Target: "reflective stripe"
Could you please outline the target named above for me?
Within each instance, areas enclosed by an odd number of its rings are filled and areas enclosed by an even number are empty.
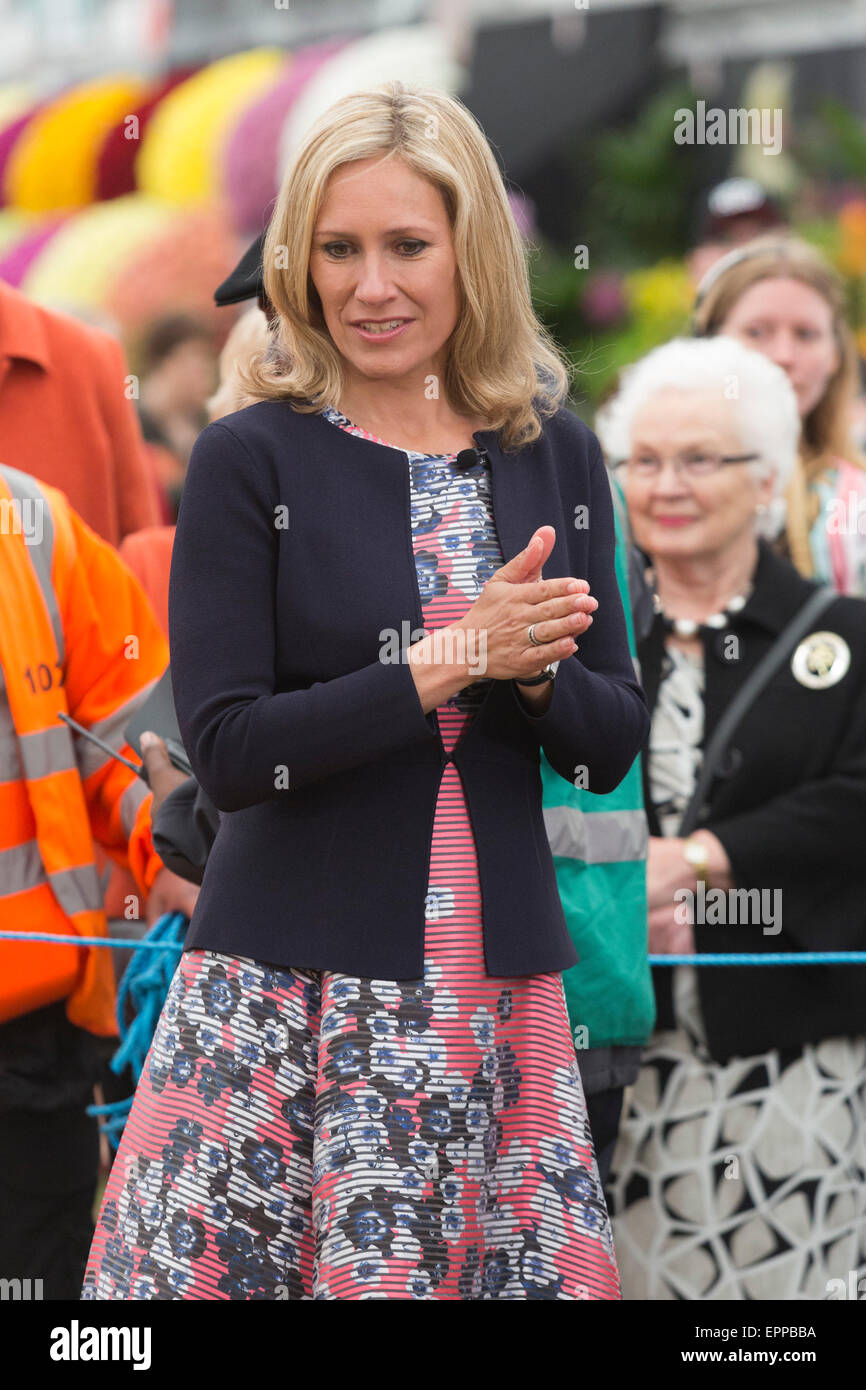
[[[46,876],[37,839],[30,840],[6,850],[0,851],[0,884],[2,888],[1,897],[24,892],[46,881]]]
[[[32,733],[20,735],[18,739],[25,776],[29,781],[77,767],[72,739],[69,729],[63,726],[58,726]]]
[[[648,825],[645,810],[585,812],[575,806],[544,807],[545,827],[553,855],[582,860],[589,863],[635,862],[645,858],[648,846]]]
[[[0,783],[21,781],[23,772],[17,735],[3,684],[2,669],[0,669]]]
[[[86,739],[83,735],[73,733],[73,737],[75,764],[83,781],[112,761],[111,757],[100,748]]]
[[[39,508],[42,525],[42,536],[37,544],[27,544],[26,549],[37,577],[52,625],[55,637],[58,658],[62,664],[65,659],[65,646],[63,629],[51,573],[55,532],[53,516],[49,502],[32,477],[10,466],[0,465],[0,469],[8,485],[12,497],[20,503],[31,502]],[[25,515],[27,509],[21,508]]]
[[[126,742],[124,731],[126,725],[144,703],[158,682],[160,676],[148,682],[126,701],[105,718],[89,725],[91,732],[119,751]],[[83,781],[111,761],[111,756],[83,735],[75,734],[75,753],[80,774]]]
[[[637,655],[633,655],[632,660],[636,678],[638,683],[642,683],[641,668]]]
[[[22,893],[48,882],[63,910],[70,915],[86,910],[100,910],[104,905],[103,896],[95,866],[92,864],[46,874],[38,841],[30,840],[0,853],[0,898]]]
[[[132,832],[138,810],[142,802],[150,793],[150,788],[140,778],[136,777],[123,793],[120,803],[121,820],[127,841]]]
[[[52,888],[63,910],[69,915],[84,911],[93,911],[101,909],[104,905],[102,892],[95,865],[91,864],[69,869],[58,871],[47,876]]]

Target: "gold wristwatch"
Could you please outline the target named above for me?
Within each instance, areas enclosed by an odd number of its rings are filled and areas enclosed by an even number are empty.
[[[705,843],[691,836],[684,841],[683,852],[685,858],[694,871],[698,881],[703,880],[706,886],[710,886],[708,869],[709,855],[709,849]]]

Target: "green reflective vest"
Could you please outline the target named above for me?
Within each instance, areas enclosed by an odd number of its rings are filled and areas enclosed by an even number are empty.
[[[581,959],[562,975],[576,1047],[646,1044],[655,1023],[655,1002],[647,954],[646,855],[648,830],[643,802],[640,754],[617,789],[602,796],[571,785],[550,766],[542,750],[541,763],[544,817],[566,921]],[[626,619],[630,652],[635,660],[634,634],[629,596],[626,527],[621,496],[615,483],[611,486],[616,528],[615,566]]]

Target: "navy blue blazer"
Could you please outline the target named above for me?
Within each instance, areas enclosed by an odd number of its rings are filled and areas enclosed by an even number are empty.
[[[614,567],[615,536],[608,478],[596,437],[574,414],[561,407],[533,444],[508,455],[492,430],[473,436],[490,455],[494,517],[504,556],[513,559],[540,524],[553,524],[557,538],[543,577],[586,577],[600,605],[574,656],[560,662],[548,711],[531,715],[510,680],[496,680],[448,759],[434,711],[424,714],[408,662],[380,660],[384,628],[409,637],[424,630],[410,528],[410,476],[405,453],[342,431],[319,414],[303,414],[281,401],[258,403],[204,428],[192,451],[174,541],[169,600],[172,681],[179,725],[194,774],[223,814],[186,940],[186,949],[207,948],[296,968],[327,969],[366,977],[413,979],[423,975],[425,908],[434,810],[443,769],[452,758],[462,777],[478,853],[486,967],[491,975],[518,976],[565,969],[577,961],[561,904],[542,809],[539,745],[554,768],[570,782],[584,766],[590,791],[609,792],[622,780],[649,732],[647,704],[634,672]]]

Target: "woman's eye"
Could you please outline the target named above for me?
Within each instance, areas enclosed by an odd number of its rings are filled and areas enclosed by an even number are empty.
[[[428,242],[418,239],[405,239],[396,246],[410,248],[406,255],[415,256],[427,247]],[[349,243],[343,242],[323,244],[322,250],[336,259],[346,259],[346,255],[338,254],[341,249],[351,249]]]

